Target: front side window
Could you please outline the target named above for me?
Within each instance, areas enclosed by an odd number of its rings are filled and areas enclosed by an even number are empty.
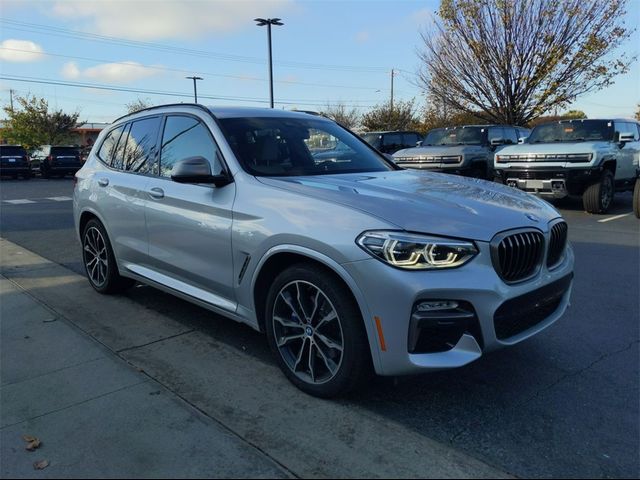
[[[212,166],[212,175],[222,174],[223,167],[217,158],[217,147],[206,125],[194,117],[186,116],[167,116],[162,141],[160,164],[160,175],[164,177],[170,177],[173,167],[179,161],[191,157],[204,157]]]
[[[383,145],[386,146],[398,146],[402,145],[402,135],[399,133],[388,133],[390,134],[385,134],[383,137]]]
[[[383,171],[395,169],[355,136],[348,131],[333,122],[322,119],[260,117],[246,118],[228,118],[220,120],[226,138],[245,171],[257,176],[296,176]]]
[[[564,121],[539,125],[533,129],[528,139],[528,143],[544,143],[567,142],[596,141],[612,141],[614,137],[614,129],[613,122],[605,120],[577,120],[573,121]]]
[[[455,145],[481,145],[487,143],[487,127],[454,127],[452,128],[444,128],[431,130],[426,137],[423,145],[444,145],[448,146]]]
[[[369,144],[373,147],[376,148],[380,148],[382,135],[377,133],[367,133],[362,135],[362,138]]]
[[[158,129],[160,125],[160,117],[153,117],[132,122],[125,151],[125,170],[138,173],[150,173],[157,174],[157,169],[154,161]]]
[[[518,136],[515,129],[512,127],[503,127],[505,144],[517,144],[518,142]]]

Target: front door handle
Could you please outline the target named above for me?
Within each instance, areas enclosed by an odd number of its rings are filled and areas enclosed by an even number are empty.
[[[99,178],[98,181],[97,180],[99,186],[104,187],[105,187],[109,185],[109,179],[107,178]]]
[[[148,193],[152,198],[159,199],[164,198],[164,192],[161,188],[157,187],[155,187],[150,189]]]

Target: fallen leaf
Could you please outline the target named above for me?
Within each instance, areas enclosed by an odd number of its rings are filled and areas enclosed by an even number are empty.
[[[33,466],[35,470],[41,470],[47,468],[49,465],[49,461],[47,460],[42,460],[34,462]]]
[[[25,442],[31,442],[37,439],[37,438],[30,435],[26,435],[26,434],[22,436],[22,437]]]
[[[50,318],[43,320],[43,323],[48,323],[57,321],[57,318],[53,317],[55,318]]]
[[[36,437],[33,441],[29,442],[25,448],[25,449],[29,451],[33,451],[40,447],[41,443],[42,442],[38,439]]]

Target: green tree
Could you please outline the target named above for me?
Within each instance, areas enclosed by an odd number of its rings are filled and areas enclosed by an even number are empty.
[[[415,100],[408,101],[397,101],[392,104],[388,102],[378,105],[371,110],[362,115],[361,125],[368,131],[387,130],[398,130],[417,129],[420,123],[416,113]]]
[[[346,128],[353,129],[360,125],[360,115],[356,108],[348,108],[342,101],[335,104],[328,104],[322,114],[346,127]]]
[[[26,149],[45,144],[58,144],[67,143],[72,137],[71,130],[77,126],[78,122],[79,112],[68,114],[60,110],[49,111],[48,103],[45,99],[27,95],[23,97],[17,96],[14,100],[19,108],[4,107],[7,118],[3,135],[9,142],[23,145]]]
[[[419,85],[458,110],[480,115],[486,120],[493,123],[524,125],[554,108],[564,108],[580,95],[611,85],[617,75],[626,72],[633,59],[622,53],[611,54],[630,36],[632,30],[625,27],[624,19],[627,0],[442,0],[434,30],[422,34],[423,46],[419,54],[423,66],[419,76]]]

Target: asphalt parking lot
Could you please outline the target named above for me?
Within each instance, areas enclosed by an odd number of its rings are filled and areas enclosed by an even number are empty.
[[[422,437],[453,448],[510,475],[531,477],[637,477],[640,472],[639,451],[639,363],[640,221],[633,216],[630,193],[618,194],[613,210],[603,217],[583,213],[581,201],[567,200],[557,205],[569,223],[570,236],[576,255],[575,283],[570,310],[557,324],[536,337],[513,348],[496,352],[462,369],[414,377],[378,378],[365,390],[337,402],[345,412],[363,412],[380,422],[392,424],[407,434],[405,448],[411,450]],[[183,329],[127,357],[132,362],[145,362],[145,370],[201,410],[223,412],[216,417],[224,423],[224,402],[234,405],[242,403],[244,398],[212,397],[206,386],[206,370],[196,368],[199,359],[217,362],[215,351],[204,347],[213,343],[236,353],[247,373],[252,371],[252,362],[262,377],[255,383],[277,381],[280,375],[261,334],[146,286],[129,291],[127,300],[171,319]],[[0,236],[72,271],[83,274],[72,218],[72,179],[43,180],[38,178],[28,181],[1,180]],[[253,400],[257,425],[242,428],[230,410],[228,427],[255,444],[277,441],[278,434],[268,439],[259,430],[261,409],[278,412]],[[304,401],[295,401],[280,410],[283,419],[313,416],[315,412],[302,412]],[[180,347],[192,350],[193,358],[166,355]],[[295,388],[282,381],[282,389]],[[266,394],[265,403],[274,399]],[[306,438],[313,442],[312,432]]]

